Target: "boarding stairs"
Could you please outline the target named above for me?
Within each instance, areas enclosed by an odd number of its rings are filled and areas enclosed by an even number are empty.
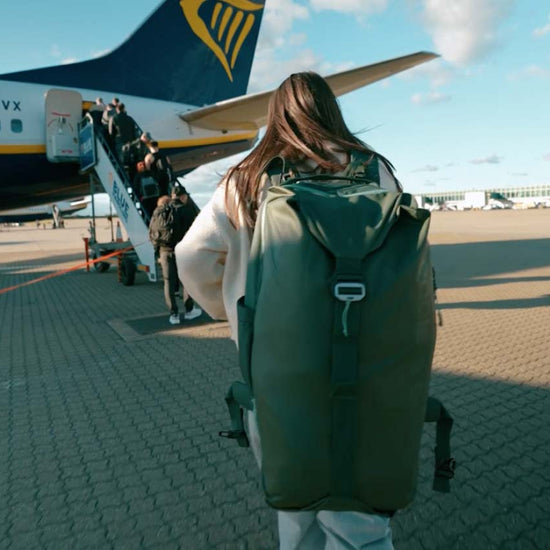
[[[133,284],[135,271],[144,271],[152,282],[157,281],[157,265],[154,249],[149,239],[148,231],[149,217],[147,213],[142,207],[129,179],[125,169],[108,143],[105,135],[101,130],[97,130],[86,117],[80,124],[80,141],[81,167],[84,171],[88,171],[92,168],[105,191],[109,196],[128,237],[136,257],[131,254],[125,254],[122,267],[124,284]],[[87,167],[82,165],[82,157],[88,153],[93,153],[94,161]],[[94,151],[89,151],[92,146]]]
[[[86,105],[79,91],[53,88],[45,93],[45,103],[46,158],[53,163],[80,163],[80,174],[90,174],[91,185],[96,177],[109,195],[130,242],[97,243],[95,239],[95,228],[91,230],[91,241],[94,245],[92,251],[96,258],[108,252],[121,251],[116,255],[123,283],[129,285],[133,284],[135,271],[145,271],[150,281],[157,281],[157,267],[154,250],[148,238],[149,215],[140,203],[124,168],[107,142],[103,129],[95,127],[90,117],[82,117],[82,112],[89,109],[91,105]],[[95,266],[98,271],[104,271],[109,267],[109,263],[97,262]],[[141,130],[136,124],[136,135],[140,135]]]

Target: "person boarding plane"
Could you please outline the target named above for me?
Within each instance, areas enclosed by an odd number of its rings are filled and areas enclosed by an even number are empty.
[[[164,0],[125,42],[105,56],[86,61],[0,75],[0,174],[0,211],[81,197],[89,192],[88,176],[79,172],[78,126],[83,114],[92,106],[96,97],[118,97],[130,107],[136,122],[158,140],[160,149],[171,158],[174,175],[181,176],[201,165],[252,148],[266,119],[268,101],[273,91],[250,94],[246,93],[265,3],[259,0]],[[337,96],[438,57],[428,51],[413,54],[331,75],[325,78]]]

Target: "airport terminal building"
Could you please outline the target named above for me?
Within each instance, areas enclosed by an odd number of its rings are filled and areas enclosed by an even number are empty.
[[[482,190],[477,190],[480,192],[485,192],[487,197],[503,197],[513,202],[513,203],[527,207],[535,207],[541,205],[550,206],[550,184],[541,184],[539,185],[517,187],[501,187]],[[435,204],[451,204],[460,202],[465,200],[466,194],[472,192],[472,190],[463,190],[459,191],[424,193],[420,195],[424,201],[431,202]]]

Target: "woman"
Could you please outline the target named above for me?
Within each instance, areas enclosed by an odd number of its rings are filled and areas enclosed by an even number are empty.
[[[389,162],[352,135],[344,121],[336,99],[326,81],[316,73],[306,72],[290,75],[274,93],[270,101],[266,133],[254,150],[226,174],[209,202],[203,209],[184,239],[176,246],[176,258],[179,275],[184,285],[202,307],[215,319],[228,319],[233,340],[237,341],[237,300],[244,294],[251,239],[259,206],[264,198],[269,182],[265,169],[272,158],[280,156],[302,174],[334,173],[344,170],[350,161],[350,153],[354,151],[368,155],[377,170],[381,187],[394,191],[402,189],[393,174]],[[280,549],[359,548],[393,549],[388,517],[353,512],[278,512]],[[257,434],[253,414],[249,428],[253,449],[258,453]]]

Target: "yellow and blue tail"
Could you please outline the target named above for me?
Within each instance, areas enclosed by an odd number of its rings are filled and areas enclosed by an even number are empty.
[[[0,80],[20,81],[146,97],[200,106],[246,94],[250,72],[265,4],[265,0],[165,0],[137,30],[120,46],[105,56],[82,62],[1,75]]]

